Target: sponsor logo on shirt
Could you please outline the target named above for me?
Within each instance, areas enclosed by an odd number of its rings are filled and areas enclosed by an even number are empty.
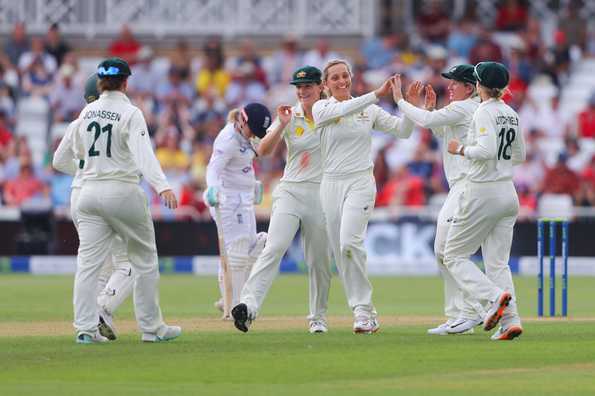
[[[364,111],[362,111],[356,115],[356,121],[362,122],[366,122],[370,119],[368,114]]]
[[[243,173],[248,173],[250,172],[252,168],[248,166],[246,168],[245,166],[242,170]]]
[[[304,128],[300,126],[297,126],[294,132],[296,137],[300,137],[302,136],[304,132]]]

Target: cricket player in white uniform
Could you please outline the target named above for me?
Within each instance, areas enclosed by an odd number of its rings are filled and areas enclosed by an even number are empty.
[[[510,340],[520,336],[523,330],[517,309],[511,272],[508,264],[514,225],[518,214],[519,204],[518,197],[512,180],[513,166],[522,163],[526,156],[525,144],[519,125],[518,114],[500,98],[509,81],[509,73],[505,66],[496,62],[481,62],[475,66],[475,76],[477,80],[477,88],[482,102],[475,113],[465,144],[454,138],[447,143],[449,153],[466,157],[470,162],[465,188],[459,200],[453,223],[448,233],[444,254],[444,264],[463,291],[471,297],[491,304],[484,320],[484,330],[492,330],[502,318],[502,324],[491,339]],[[481,246],[485,267],[485,275],[469,258]]]
[[[145,121],[140,109],[132,105],[125,94],[130,68],[126,62],[118,58],[111,58],[102,62],[98,68],[100,98],[83,109],[78,119],[80,125],[74,135],[75,158],[85,159],[82,171],[82,187],[76,208],[78,228],[80,241],[74,287],[74,326],[77,332],[76,342],[86,344],[108,340],[98,333],[97,283],[102,266],[110,252],[110,245],[116,234],[123,240],[134,272],[134,301],[136,317],[144,342],[155,342],[171,340],[182,334],[179,326],[167,326],[163,321],[158,296],[159,271],[154,229],[145,194],[139,185],[141,174],[163,199],[166,206],[173,209],[177,208],[177,200],[170,188],[153,151]]]
[[[311,66],[305,66],[295,71],[291,83],[296,86],[296,92],[299,102],[294,106],[280,106],[277,110],[277,117],[258,146],[258,154],[262,156],[272,153],[282,139],[287,147],[287,161],[281,181],[273,193],[273,206],[269,225],[267,242],[263,252],[258,258],[242,291],[240,303],[233,311],[239,330],[246,331],[252,320],[256,318],[265,297],[279,269],[280,261],[290,246],[297,231],[301,231],[301,238],[305,260],[309,273],[309,333],[326,333],[328,329],[326,317],[329,290],[331,281],[330,254],[323,214],[320,201],[320,183],[322,175],[320,149],[320,136],[315,128],[312,116],[312,105],[321,98],[323,90],[320,70]]]
[[[436,103],[436,96],[431,86],[426,86],[426,109],[421,109],[403,99],[400,86],[395,92],[399,97],[398,104],[401,112],[419,126],[431,129],[434,134],[442,140],[442,152],[444,169],[449,186],[449,192],[438,216],[434,249],[438,266],[444,281],[444,312],[447,319],[445,323],[428,330],[428,334],[440,335],[469,333],[473,332],[473,328],[481,323],[485,314],[481,304],[470,297],[466,299],[453,278],[444,266],[443,260],[445,241],[453,218],[457,203],[464,188],[469,163],[467,159],[461,156],[453,156],[448,153],[447,148],[448,142],[452,139],[465,140],[474,114],[479,105],[479,99],[475,94],[475,86],[476,80],[473,73],[474,69],[473,65],[463,64],[452,67],[448,72],[442,73],[443,77],[449,80],[448,90],[450,103],[440,110],[432,111]],[[415,83],[416,92],[418,96],[421,84]]]
[[[113,323],[113,315],[117,309],[132,292],[133,282],[132,269],[128,259],[126,246],[121,238],[116,235],[111,246],[111,252],[100,274],[98,282],[98,295],[97,300],[99,307],[99,322],[98,327],[100,334],[114,341],[117,337]],[[82,183],[80,170],[84,164],[81,160],[77,160],[74,156],[73,137],[80,124],[80,120],[78,118],[69,125],[54,155],[53,162],[53,167],[62,172],[74,176],[71,186],[71,194],[70,205],[73,222],[78,233],[78,216],[76,211]],[[87,103],[91,103],[100,97],[97,86],[98,81],[97,74],[93,73],[88,79],[85,85],[84,97]]]
[[[212,218],[216,221],[215,206],[219,209],[222,223],[216,226],[222,230],[227,254],[232,287],[232,307],[239,303],[241,290],[249,276],[252,266],[262,251],[266,240],[266,233],[257,233],[254,206],[262,201],[262,185],[256,181],[253,165],[257,140],[263,138],[271,124],[271,114],[263,104],[251,103],[239,110],[232,110],[228,117],[228,122],[215,139],[212,155],[208,164],[206,177],[207,189],[204,194],[204,200],[209,205]],[[219,282],[221,294],[224,295],[223,279],[220,268]]]
[[[394,77],[384,82],[379,89],[353,99],[350,92],[352,73],[346,61],[336,60],[326,64],[323,74],[323,81],[332,96],[328,99],[316,102],[313,107],[313,117],[321,136],[321,148],[323,171],[320,192],[322,207],[325,217],[328,237],[340,277],[343,283],[349,305],[354,315],[353,332],[369,334],[376,332],[379,328],[376,311],[372,302],[372,287],[367,276],[367,259],[364,242],[368,222],[375,203],[376,193],[371,146],[371,130],[384,131],[401,138],[410,137],[414,126],[410,120],[393,116],[375,104],[379,97],[391,94]]]

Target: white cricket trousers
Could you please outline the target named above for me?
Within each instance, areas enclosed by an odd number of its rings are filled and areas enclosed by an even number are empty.
[[[503,325],[520,324],[512,276],[508,262],[510,255],[514,225],[518,214],[519,206],[518,197],[512,181],[479,183],[467,182],[458,203],[454,221],[448,233],[444,254],[444,264],[464,293],[480,301],[494,302],[504,290],[510,292],[513,298],[503,318]],[[481,245],[485,269],[485,274],[470,260],[470,256],[476,252]]]
[[[227,191],[220,192],[220,201],[219,209],[221,217],[221,224],[215,223],[222,231],[228,260],[228,264],[232,287],[232,307],[239,303],[241,291],[250,273],[251,268],[256,258],[251,254],[255,246],[257,237],[254,207],[254,191]],[[222,272],[220,265],[218,278],[221,295],[224,296],[224,289]],[[210,207],[210,215],[216,222],[215,208]]]
[[[374,207],[376,194],[376,185],[371,169],[365,171],[339,177],[323,175],[320,191],[321,202],[326,221],[327,233],[332,252],[334,256],[339,275],[342,280],[348,303],[353,312],[355,317],[364,319],[375,318],[377,314],[372,302],[372,287],[367,275],[367,255],[364,247],[364,243],[368,222]]]
[[[297,231],[300,230],[301,241],[305,260],[309,274],[309,320],[320,320],[326,318],[331,277],[330,258],[330,253],[320,199],[320,183],[300,182],[281,182],[275,189],[273,196],[273,206],[268,231],[268,237],[264,250],[255,263],[241,294],[241,302],[246,304],[250,312],[256,316],[259,311],[275,277],[278,273],[281,260],[291,245]]]
[[[127,247],[119,236],[115,235],[110,248],[111,253],[108,257],[103,266],[99,276],[97,290],[97,301],[98,305],[109,313],[113,315],[119,307],[132,293],[134,278],[129,260],[128,261]],[[78,233],[78,215],[76,210],[81,189],[75,186],[71,191],[70,203],[71,213],[74,225]]]
[[[78,332],[96,332],[98,320],[96,293],[98,277],[103,264],[110,253],[110,245],[115,235],[120,236],[127,247],[127,252],[135,274],[134,293],[134,302],[136,318],[141,331],[148,333],[157,333],[164,325],[159,305],[158,290],[159,277],[157,253],[154,229],[145,194],[139,185],[117,181],[86,181],[81,190],[77,208],[79,237],[80,241],[74,287],[74,326]]]
[[[444,264],[444,251],[447,235],[454,217],[459,199],[465,187],[465,181],[461,180],[451,186],[449,193],[438,215],[434,248],[438,268],[443,279],[444,283],[444,311],[445,315],[450,321],[458,318],[475,319],[479,317],[483,318],[485,314],[484,310],[480,303],[471,296],[465,298],[464,294],[455,281],[447,269]]]

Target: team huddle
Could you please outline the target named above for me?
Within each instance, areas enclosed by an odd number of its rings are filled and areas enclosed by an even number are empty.
[[[312,66],[304,66],[293,73],[297,104],[278,106],[274,121],[267,107],[256,102],[230,112],[227,123],[216,138],[207,170],[207,188],[203,196],[218,229],[221,255],[219,282],[222,299],[215,304],[239,331],[247,332],[259,313],[267,293],[298,230],[300,234],[309,278],[309,331],[316,334],[328,332],[327,309],[331,277],[331,263],[333,258],[354,318],[353,333],[368,334],[377,332],[381,326],[372,299],[372,286],[368,278],[364,239],[377,195],[373,169],[371,131],[381,131],[402,139],[410,138],[415,125],[430,129],[442,142],[444,166],[449,193],[438,217],[435,244],[436,263],[444,280],[444,322],[427,333],[438,335],[470,333],[481,324],[486,332],[497,327],[491,338],[495,340],[512,340],[523,333],[508,261],[519,203],[512,179],[512,167],[525,161],[525,147],[517,113],[501,99],[509,82],[509,71],[496,61],[457,65],[441,75],[448,80],[449,105],[436,110],[436,93],[428,86],[414,81],[403,96],[400,75],[391,76],[376,90],[355,98],[351,96],[352,73],[348,62],[337,60],[329,62],[322,71]],[[71,123],[54,156],[54,168],[75,176],[72,186],[71,212],[80,240],[74,289],[74,324],[77,342],[87,344],[117,339],[112,315],[133,290],[135,313],[144,342],[168,341],[181,335],[181,327],[165,325],[158,302],[159,274],[154,230],[145,195],[139,184],[142,175],[170,209],[178,204],[155,156],[143,115],[125,95],[130,68],[122,59],[112,58],[103,61],[87,83],[85,97],[88,103],[77,120]],[[254,206],[262,201],[262,185],[255,179],[253,159],[272,154],[283,139],[288,151],[283,175],[274,192],[268,233],[257,233]],[[376,104],[383,97],[391,98],[399,108],[401,116],[391,114]],[[485,273],[469,259],[481,246]]]

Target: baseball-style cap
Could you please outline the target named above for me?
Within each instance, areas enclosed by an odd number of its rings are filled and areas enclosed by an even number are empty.
[[[105,60],[100,63],[97,70],[97,74],[99,78],[110,77],[125,77],[131,75],[131,71],[129,66],[127,62],[120,58],[115,57],[113,58],[109,58]]]
[[[478,82],[483,86],[490,88],[494,88],[501,89],[506,87],[509,82],[509,73],[506,67],[502,63],[487,61],[489,62],[479,62],[474,68],[474,74]]]
[[[100,94],[99,93],[97,85],[98,79],[97,74],[93,73],[87,80],[84,87],[84,98],[87,103],[90,103],[98,99]]]
[[[259,103],[251,103],[242,108],[242,114],[245,118],[249,127],[253,134],[259,138],[263,138],[271,124],[271,115],[267,107]]]
[[[311,66],[305,66],[296,70],[293,74],[290,84],[294,85],[311,83],[320,84],[322,80],[322,72],[318,68]]]
[[[447,72],[441,73],[442,77],[448,79],[462,82],[466,83],[475,84],[477,80],[474,74],[474,66],[469,64],[462,64],[451,67]]]

